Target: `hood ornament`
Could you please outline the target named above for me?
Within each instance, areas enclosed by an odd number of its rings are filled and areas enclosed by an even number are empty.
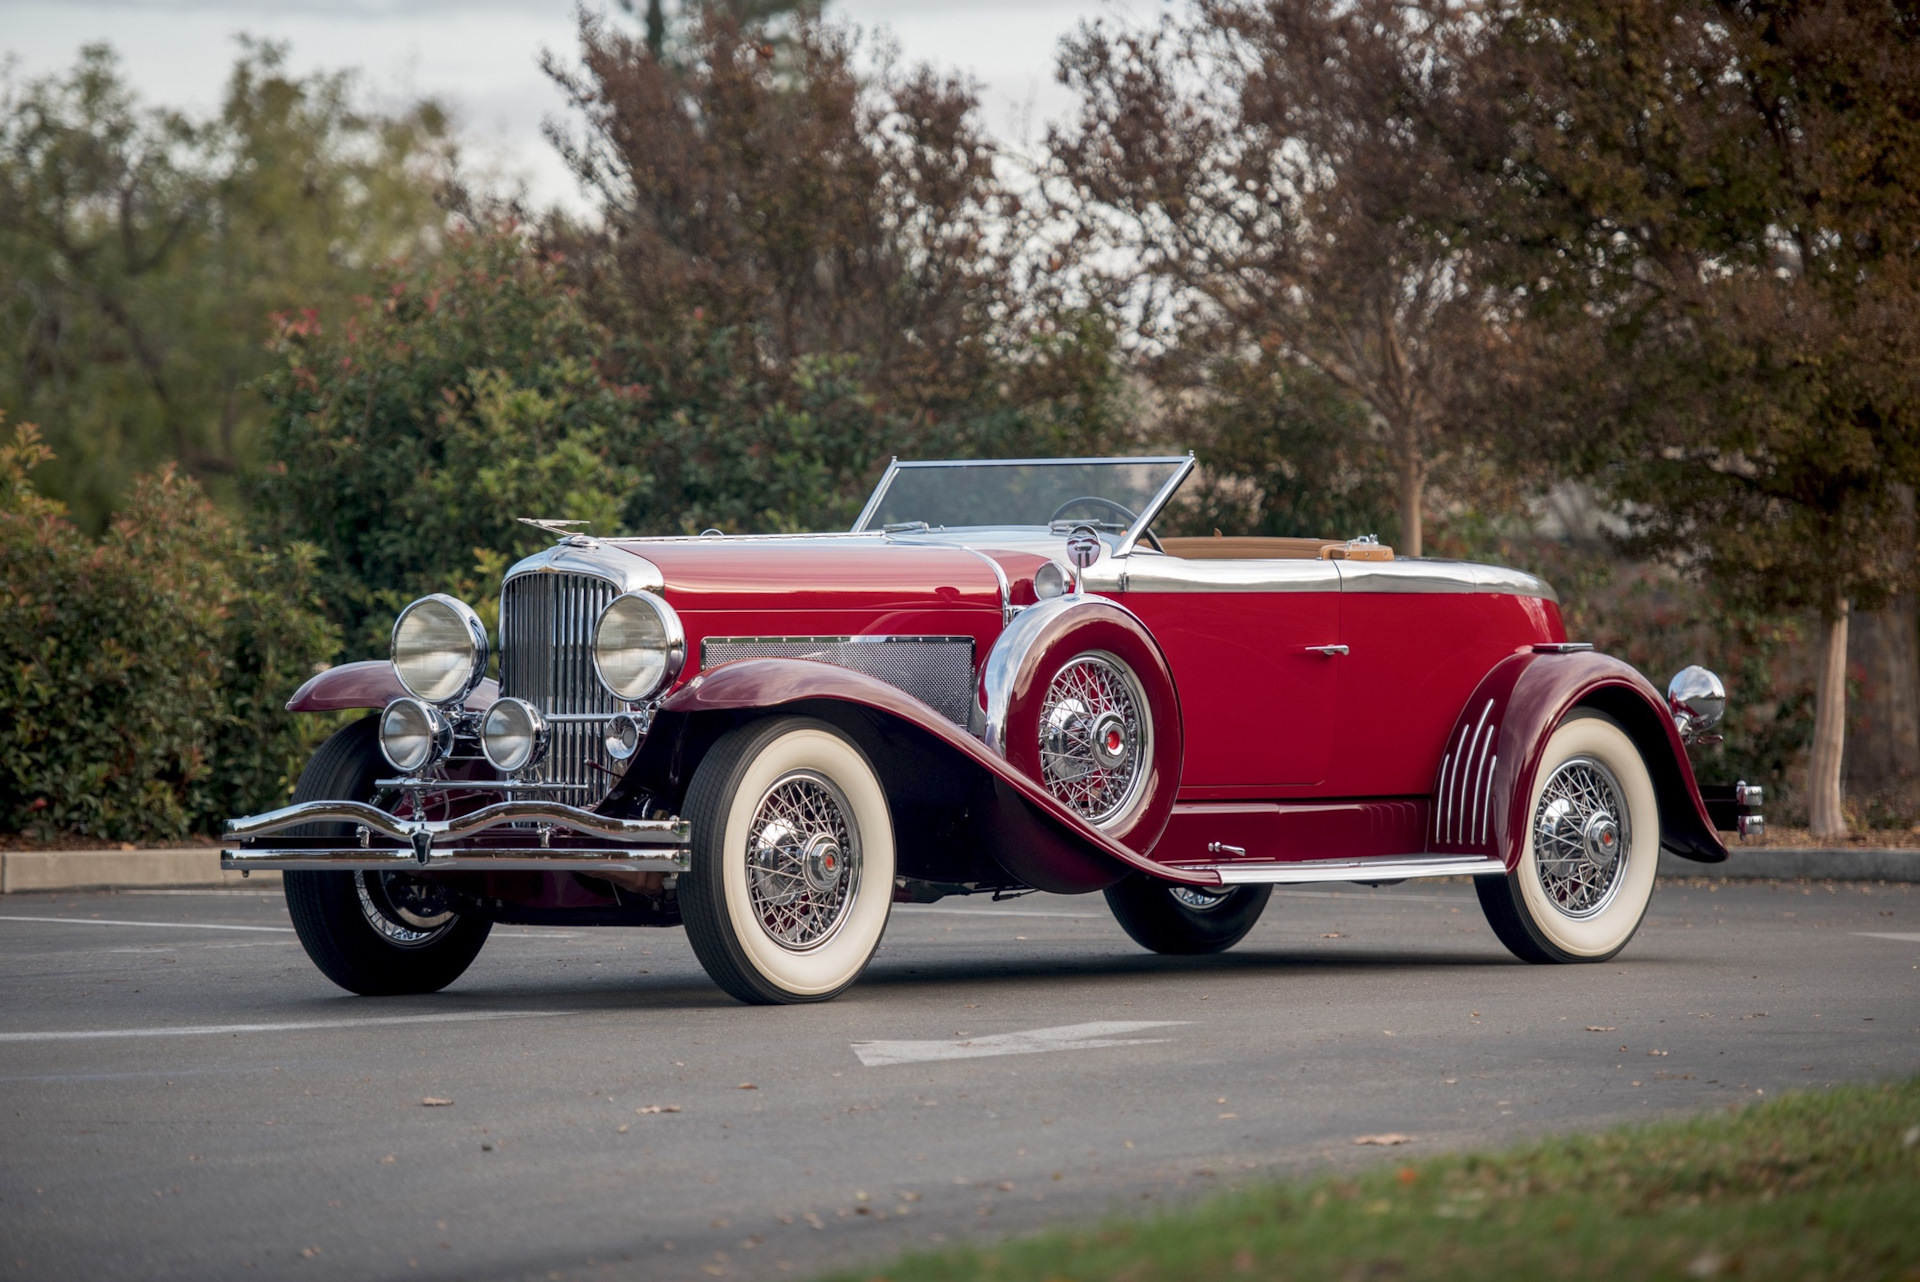
[[[591,520],[519,517],[516,521],[555,535],[565,535],[570,533],[570,527],[592,525]]]

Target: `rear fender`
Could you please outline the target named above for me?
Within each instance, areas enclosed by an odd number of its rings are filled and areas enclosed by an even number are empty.
[[[1707,864],[1726,860],[1728,854],[1706,811],[1683,743],[1661,697],[1639,672],[1619,659],[1597,653],[1545,654],[1528,651],[1508,657],[1489,671],[1463,710],[1449,738],[1435,784],[1429,849],[1437,853],[1481,854],[1500,859],[1512,870],[1520,859],[1528,820],[1527,809],[1548,738],[1570,712],[1583,707],[1606,713],[1619,723],[1639,749],[1653,779],[1660,812],[1662,849]]]
[[[349,663],[329,668],[313,676],[298,689],[286,706],[290,712],[315,712],[354,709],[382,709],[394,699],[409,695],[389,660],[369,660]],[[483,680],[466,699],[465,708],[471,711],[483,711],[499,698],[498,682],[489,678]]]
[[[1214,884],[1217,874],[1184,872],[1157,864],[1089,824],[973,736],[918,699],[875,677],[811,660],[768,658],[728,662],[692,680],[662,703],[640,754],[614,791],[621,798],[647,793],[662,804],[677,807],[706,748],[734,725],[773,712],[819,716],[847,730],[866,748],[889,791],[904,872],[931,843],[964,859],[968,835],[986,846],[996,864],[1020,884],[1058,893],[1082,893],[1105,888],[1134,870],[1191,884]],[[964,812],[968,829],[945,840],[922,825]],[[941,880],[961,876],[951,864],[937,871]]]

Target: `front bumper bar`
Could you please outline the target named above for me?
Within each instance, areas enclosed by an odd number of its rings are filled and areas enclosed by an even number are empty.
[[[685,872],[689,866],[690,825],[683,818],[623,819],[549,801],[507,800],[449,820],[405,820],[364,802],[311,801],[256,815],[227,820],[225,833],[232,845],[221,852],[222,869],[409,869],[417,871],[550,870],[646,872]],[[350,836],[285,836],[261,846],[259,840],[302,825],[325,822],[355,825]]]

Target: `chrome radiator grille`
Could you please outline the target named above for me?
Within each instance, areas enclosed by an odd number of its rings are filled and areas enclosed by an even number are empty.
[[[877,637],[722,637],[705,639],[701,659],[703,671],[736,659],[778,657],[811,659],[858,671],[892,684],[926,703],[957,724],[966,725],[975,682],[973,639],[966,637],[881,636]]]
[[[621,707],[594,675],[591,651],[592,631],[600,613],[617,594],[617,588],[604,580],[576,574],[530,573],[508,581],[501,596],[501,694],[528,700],[549,717],[551,737],[546,757],[530,776],[542,781],[586,786],[586,791],[569,790],[556,797],[573,805],[591,805],[603,797],[611,784],[613,763],[603,748],[603,722]]]

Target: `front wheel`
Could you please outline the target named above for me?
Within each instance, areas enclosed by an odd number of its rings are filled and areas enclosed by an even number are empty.
[[[1653,781],[1637,746],[1612,717],[1577,709],[1550,736],[1533,787],[1520,862],[1508,876],[1475,877],[1475,889],[1490,927],[1511,952],[1525,961],[1541,964],[1606,961],[1622,950],[1643,921],[1655,882],[1660,844],[1660,821]]]
[[[434,993],[456,980],[475,959],[491,930],[490,920],[456,912],[441,887],[398,871],[289,870],[283,874],[283,888],[292,921],[301,943],[317,967],[338,986],[366,997]],[[294,801],[341,800],[380,802],[375,782],[387,767],[377,745],[377,717],[368,717],[339,731],[322,744],[304,770],[294,792]],[[312,825],[313,832],[350,833],[347,825]]]
[[[1273,887],[1260,884],[1221,889],[1171,885],[1143,874],[1133,874],[1103,892],[1120,926],[1139,944],[1155,953],[1182,955],[1219,953],[1239,942],[1256,924],[1270,898]]]
[[[691,869],[678,879],[678,898],[691,945],[710,977],[733,997],[751,1004],[783,1004],[831,1000],[854,982],[872,958],[888,920],[894,885],[895,853],[889,808],[881,782],[862,750],[836,728],[816,719],[778,716],[739,727],[722,737],[701,761],[689,788],[685,814],[691,826]]]

